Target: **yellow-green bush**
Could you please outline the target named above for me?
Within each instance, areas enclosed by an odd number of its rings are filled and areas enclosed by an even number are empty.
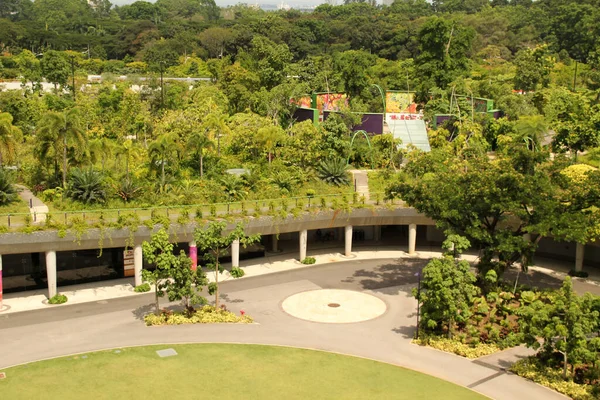
[[[575,400],[593,400],[597,398],[592,393],[592,386],[579,384],[569,380],[564,380],[560,370],[542,366],[536,361],[535,357],[530,357],[519,361],[511,367],[511,371],[520,376],[552,389],[568,396]]]
[[[229,311],[223,310],[217,310],[212,306],[205,306],[197,310],[190,316],[183,312],[164,312],[159,315],[153,314],[149,314],[144,317],[144,320],[147,326],[162,325],[176,325],[187,324],[210,323],[251,323],[254,321],[250,316],[244,315],[239,316]]]
[[[501,350],[499,347],[493,344],[482,344],[482,343],[471,345],[460,342],[459,340],[429,336],[413,340],[413,343],[424,346],[428,346],[439,350],[455,354],[472,359],[488,355]]]
[[[587,164],[575,164],[567,167],[562,170],[561,174],[570,179],[573,183],[578,184],[584,184],[588,178],[586,174],[597,169]]]

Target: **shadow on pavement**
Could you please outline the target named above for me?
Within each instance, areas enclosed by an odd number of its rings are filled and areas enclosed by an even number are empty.
[[[375,290],[393,286],[403,286],[409,284],[416,284],[419,278],[415,275],[429,260],[415,259],[399,259],[392,263],[388,263],[377,266],[370,270],[360,269],[355,271],[353,275],[341,281],[347,283],[357,282],[366,290]]]
[[[147,314],[155,312],[155,303],[145,305],[141,306],[133,310],[132,313],[137,320],[144,321],[144,318]],[[160,307],[160,310],[179,311],[183,310],[180,304],[171,304],[171,305]]]
[[[241,303],[245,301],[242,299],[233,299],[229,298],[228,294],[221,294],[220,293],[219,298],[229,303]]]
[[[416,331],[416,327],[414,326],[402,326],[400,327],[394,328],[391,330],[395,333],[400,334],[406,339],[413,339],[415,336]]]

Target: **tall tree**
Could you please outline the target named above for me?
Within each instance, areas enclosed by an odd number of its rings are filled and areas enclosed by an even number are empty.
[[[529,303],[518,309],[519,323],[525,335],[525,341],[527,345],[536,349],[542,347],[548,356],[555,352],[562,354],[563,358],[563,378],[568,379],[568,367],[576,363],[587,362],[593,363],[597,361],[597,353],[592,341],[598,343],[598,339],[591,339],[600,327],[599,312],[594,309],[594,297],[588,293],[580,297],[574,292],[571,277],[566,277],[560,290],[550,294],[548,299],[532,298]],[[539,338],[544,339],[541,344]]]
[[[375,57],[365,51],[359,50],[350,50],[339,54],[336,60],[336,70],[339,74],[344,84],[344,92],[351,98],[357,97],[370,85],[367,74],[368,69],[375,64]]]
[[[273,153],[276,147],[285,137],[283,129],[278,125],[272,125],[259,129],[257,132],[258,139],[262,144],[264,149],[267,153],[268,161],[269,165],[271,165]]]
[[[166,182],[166,174],[165,167],[167,163],[174,162],[177,158],[177,152],[180,148],[178,143],[178,139],[174,134],[166,133],[159,137],[149,145],[148,153],[154,166],[160,165],[160,183],[159,190],[161,193],[164,191]]]
[[[3,165],[4,155],[7,161],[12,162],[16,155],[16,149],[17,143],[22,139],[22,133],[20,129],[12,124],[13,118],[11,114],[7,113],[0,113],[0,169]]]
[[[214,147],[214,143],[210,139],[207,134],[201,131],[196,131],[189,137],[188,142],[188,147],[191,147],[195,149],[198,155],[199,161],[199,175],[202,180],[204,173],[203,163],[205,150],[207,150]]]
[[[66,86],[67,84],[70,73],[70,65],[68,60],[66,54],[54,50],[50,50],[45,52],[41,61],[41,68],[43,76],[50,82],[54,84],[56,92],[58,90],[58,86]]]
[[[418,33],[419,47],[420,53],[416,59],[417,72],[422,76],[430,78],[433,85],[444,88],[451,82],[469,69],[469,58],[475,34],[473,29],[462,25],[450,19],[434,16],[426,21],[421,27]]]
[[[219,260],[231,246],[234,241],[238,239],[243,248],[260,240],[260,235],[253,235],[247,236],[244,232],[243,226],[240,223],[227,233],[225,233],[227,223],[220,221],[210,223],[207,227],[200,227],[195,230],[194,237],[198,248],[203,254],[204,260],[207,262],[206,267],[214,272],[215,281],[208,285],[209,293],[215,295],[215,307],[219,308],[219,275],[225,271],[221,265]],[[234,264],[230,270],[231,277],[238,278],[244,276],[244,271]]]
[[[207,115],[202,124],[203,129],[207,131],[210,138],[213,138],[210,140],[216,140],[217,144],[217,155],[220,156],[221,152],[221,137],[226,135],[231,132],[227,123],[229,117],[216,108],[211,106],[211,112]]]
[[[40,141],[40,151],[37,156],[44,160],[47,156],[50,148],[54,149],[55,158],[62,153],[62,180],[63,188],[66,188],[66,183],[68,167],[68,152],[71,148],[77,156],[84,154],[87,141],[82,128],[78,108],[73,108],[65,112],[56,112],[50,111],[45,114],[39,122],[37,130]]]

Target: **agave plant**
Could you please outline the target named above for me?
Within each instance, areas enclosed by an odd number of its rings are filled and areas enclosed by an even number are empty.
[[[93,169],[82,170],[77,168],[72,170],[69,183],[67,194],[71,199],[81,202],[85,204],[102,203],[106,200],[106,192],[102,175],[97,171]]]
[[[0,169],[0,206],[9,204],[17,199],[17,192],[9,177],[7,173]]]
[[[317,176],[326,183],[338,186],[346,185],[350,183],[350,181],[347,170],[348,167],[345,160],[341,158],[334,158],[320,161],[316,168]]]
[[[124,202],[128,202],[138,197],[142,192],[143,188],[138,185],[130,179],[124,179],[119,185],[115,187],[117,195],[122,198]]]

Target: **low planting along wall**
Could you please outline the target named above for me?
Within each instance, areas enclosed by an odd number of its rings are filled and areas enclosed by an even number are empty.
[[[413,209],[399,206],[375,206],[371,208],[357,208],[346,211],[336,210],[310,210],[295,216],[290,214],[284,216],[240,216],[236,218],[229,216],[231,229],[239,220],[245,223],[247,235],[258,233],[265,235],[349,226],[385,225],[434,225],[433,221]],[[87,226],[84,230],[76,231],[69,229],[63,232],[56,230],[42,230],[29,233],[15,232],[0,234],[0,254],[15,254],[32,252],[59,251],[120,247],[130,247],[150,238],[151,233],[155,230],[155,226],[148,223],[134,227],[113,228]],[[180,224],[172,220],[170,224],[170,232],[178,242],[191,241],[195,229],[208,223],[207,219],[191,221]]]

